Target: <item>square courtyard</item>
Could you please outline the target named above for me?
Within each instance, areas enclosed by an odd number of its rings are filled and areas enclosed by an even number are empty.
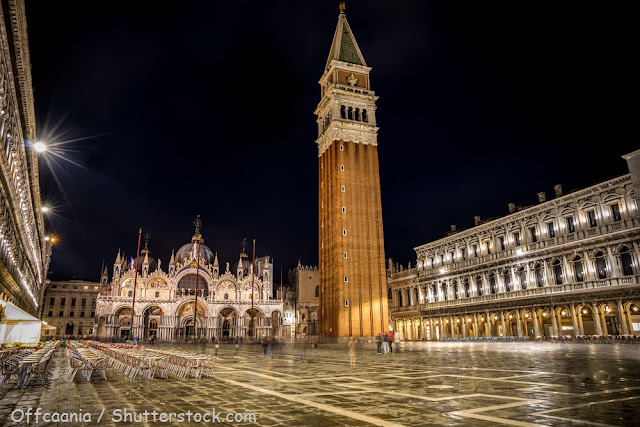
[[[237,423],[243,425],[298,426],[371,425],[453,425],[457,426],[508,425],[634,425],[640,414],[640,346],[628,344],[579,344],[532,342],[473,343],[451,342],[402,343],[398,353],[376,354],[375,343],[359,342],[355,367],[351,367],[347,344],[320,344],[318,348],[292,343],[269,347],[265,356],[260,345],[244,344],[237,352],[232,344],[221,344],[213,378],[178,378],[170,374],[168,379],[132,380],[114,369],[107,369],[107,381],[95,379],[89,382],[78,374],[72,383],[66,376],[67,359],[63,349],[58,350],[46,385],[15,389],[15,380],[8,381],[0,390],[0,424],[5,425],[27,424],[18,417],[30,407],[45,412],[91,414],[91,422],[37,424],[42,425],[95,425],[100,415],[100,425],[156,425],[148,419],[142,422],[114,422],[113,411],[183,413],[187,411],[205,413],[255,414],[255,421]],[[178,349],[201,353],[214,353],[213,344],[158,344],[157,349]],[[185,421],[176,425],[197,425]]]

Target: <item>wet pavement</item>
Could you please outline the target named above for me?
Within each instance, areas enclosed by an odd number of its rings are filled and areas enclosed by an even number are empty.
[[[358,347],[356,367],[351,368],[346,344],[326,344],[304,350],[292,344],[276,347],[265,357],[259,345],[244,345],[237,354],[232,344],[221,344],[215,378],[131,380],[111,368],[107,371],[108,381],[87,381],[78,375],[72,383],[65,376],[67,362],[63,350],[58,351],[46,386],[31,386],[24,389],[12,390],[15,380],[11,380],[0,389],[0,425],[26,425],[26,410],[31,408],[54,414],[84,414],[85,422],[40,423],[36,425],[95,425],[104,409],[99,425],[161,425],[158,418],[153,422],[150,414],[140,423],[114,423],[114,410],[142,413],[146,410],[167,413],[211,413],[213,408],[223,421],[227,414],[255,413],[255,420],[236,424],[269,426],[400,425],[418,426],[429,425],[474,426],[497,425],[637,425],[640,418],[640,346],[623,344],[500,343],[434,343],[402,343],[399,353],[376,355],[374,344],[366,343]],[[158,347],[187,349],[192,352],[213,353],[212,344],[183,344]],[[193,421],[163,425],[199,425]],[[23,412],[22,421],[15,422]]]

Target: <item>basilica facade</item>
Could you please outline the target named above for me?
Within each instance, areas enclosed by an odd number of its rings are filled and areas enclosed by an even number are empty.
[[[563,194],[561,186],[555,186],[555,197],[547,201],[546,193],[538,193],[539,204],[522,208],[509,203],[509,214],[500,218],[483,221],[477,216],[475,226],[466,230],[453,229],[444,238],[416,247],[417,263],[407,268],[389,268],[392,325],[406,340],[428,340],[488,337],[546,337],[596,335],[640,335],[640,213],[638,209],[637,195],[640,190],[640,150],[625,156],[630,173],[568,194]]]
[[[214,336],[223,339],[257,337],[282,337],[283,302],[272,298],[273,267],[269,257],[256,258],[254,275],[253,261],[248,258],[244,246],[236,264],[232,268],[228,262],[221,268],[216,255],[204,244],[197,231],[191,241],[172,254],[166,270],[161,268],[160,262],[151,257],[147,242],[141,253],[138,265],[118,252],[110,281],[105,268],[102,279],[103,290],[97,298],[94,333],[97,339],[127,338],[148,341],[152,336],[161,341],[174,341],[194,338],[211,340]]]

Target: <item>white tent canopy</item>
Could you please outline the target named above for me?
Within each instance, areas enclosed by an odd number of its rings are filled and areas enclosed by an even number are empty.
[[[41,328],[41,321],[35,317],[27,313],[12,303],[2,301],[0,304],[3,307],[4,315],[0,323],[0,343],[12,343],[16,342],[25,343],[36,343],[40,340]]]

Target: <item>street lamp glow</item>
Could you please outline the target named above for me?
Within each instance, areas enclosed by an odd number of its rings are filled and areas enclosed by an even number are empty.
[[[41,153],[45,151],[46,151],[47,147],[46,146],[43,142],[37,142],[33,144],[33,148],[37,151],[35,152]]]
[[[43,206],[42,208],[41,206],[41,211],[45,213],[49,211],[50,210],[49,207],[45,206]]]
[[[49,241],[52,239],[48,236],[45,236],[44,239],[45,241]]]

